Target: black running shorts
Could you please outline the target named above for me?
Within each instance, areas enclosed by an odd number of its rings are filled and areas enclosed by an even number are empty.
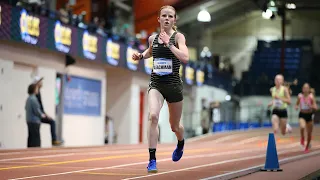
[[[159,91],[167,102],[169,103],[173,103],[182,101],[183,99],[183,84],[171,84],[169,85],[157,83],[157,85],[154,84],[156,83],[150,82],[148,92],[152,89],[155,89]]]
[[[305,120],[307,122],[308,122],[312,121],[312,117],[313,113],[306,113],[300,112],[299,114],[299,118],[301,118]]]
[[[286,109],[273,109],[272,114],[272,115],[276,115],[280,118],[288,118],[287,111]]]

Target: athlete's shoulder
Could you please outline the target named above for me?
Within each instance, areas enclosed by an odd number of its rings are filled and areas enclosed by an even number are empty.
[[[298,96],[298,98],[301,98],[302,97],[302,93],[299,93]]]
[[[181,39],[185,39],[185,37],[183,33],[179,32],[177,32],[175,36],[176,39],[183,38]]]
[[[285,91],[289,91],[289,87],[282,85],[282,89]]]
[[[314,96],[311,92],[309,95],[310,98],[314,98]]]
[[[150,36],[149,37],[148,39],[151,44],[155,38],[157,35],[158,34],[154,34]]]

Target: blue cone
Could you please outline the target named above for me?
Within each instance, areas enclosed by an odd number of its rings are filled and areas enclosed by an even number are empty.
[[[281,171],[283,170],[279,168],[279,165],[277,152],[275,138],[273,133],[269,133],[268,145],[267,147],[266,158],[265,165],[263,169],[260,170],[264,171]]]

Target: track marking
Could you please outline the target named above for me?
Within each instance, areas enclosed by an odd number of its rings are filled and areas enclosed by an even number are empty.
[[[77,173],[84,174],[98,175],[113,176],[130,176],[143,175],[141,174],[137,174],[123,173],[101,173],[87,172],[79,172]]]
[[[45,177],[62,175],[75,173],[84,172],[94,171],[101,170],[109,169],[120,168],[138,165],[144,165],[148,163],[148,161],[143,161],[145,162],[141,162],[126,164],[118,165],[106,167],[96,168],[87,169],[58,173],[46,174],[42,175],[32,176],[18,178],[8,179],[11,180],[15,180],[28,179]],[[184,159],[191,159],[207,157],[211,157],[224,155],[235,154],[246,153],[256,151],[265,151],[265,149],[257,148],[258,149],[243,150],[231,151],[219,153],[215,153],[203,155],[201,155],[185,156]],[[294,144],[290,144],[283,148],[281,149],[291,149],[290,153],[292,150],[293,147],[298,146],[298,143],[292,143]],[[165,158],[167,159],[162,159],[156,161],[159,162],[172,161],[172,159],[170,158]],[[265,156],[265,155],[266,154],[262,155]]]
[[[44,162],[54,162],[54,160],[50,159],[36,159],[33,161]]]
[[[46,166],[57,165],[66,164],[83,162],[98,161],[104,160],[119,159],[123,158],[140,157],[145,157],[149,155],[145,153],[140,153],[138,154],[133,154],[123,155],[111,156],[95,158],[81,159],[76,160],[62,161],[49,163],[33,165],[18,166],[14,166],[10,167],[0,168],[0,171],[7,170],[17,169],[28,168],[41,167]],[[207,149],[201,149],[187,150],[184,152],[188,153],[192,153],[203,152],[212,151],[212,149],[211,149],[205,148]],[[161,152],[157,154],[160,155],[168,155],[173,153],[171,152]]]
[[[172,173],[184,171],[201,168],[206,167],[214,166],[222,164],[230,163],[235,162],[248,160],[261,158],[265,157],[265,154],[261,154],[261,155],[252,156],[250,157],[240,158],[229,160],[221,161],[213,163],[196,166],[194,166],[187,168],[180,169],[169,171],[158,173],[147,175],[135,177],[122,179],[123,180],[128,180],[139,179],[147,177],[158,176],[160,175]],[[277,155],[291,152],[295,152],[298,150],[291,150],[287,151],[283,151],[277,153],[279,154]],[[320,154],[320,151],[318,151],[317,154]]]

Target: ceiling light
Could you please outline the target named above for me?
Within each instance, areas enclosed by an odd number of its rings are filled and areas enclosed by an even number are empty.
[[[286,6],[288,9],[296,9],[296,5],[293,3],[287,3]]]
[[[264,12],[262,12],[262,17],[265,19],[270,19],[273,14],[273,12],[269,9],[268,9]]]
[[[203,22],[210,22],[211,20],[211,16],[208,11],[204,10],[201,10],[198,14],[197,19],[198,21]]]
[[[275,2],[274,1],[270,1],[270,5],[273,6],[275,6]]]

